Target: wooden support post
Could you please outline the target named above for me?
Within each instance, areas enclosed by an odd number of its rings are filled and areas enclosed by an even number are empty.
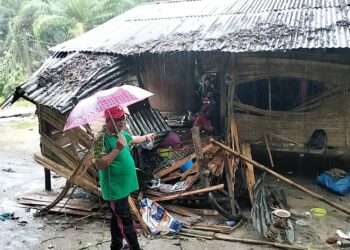
[[[230,206],[232,214],[233,214],[237,213],[235,212],[234,191],[234,182],[235,184],[234,176],[232,172],[233,166],[232,167],[233,160],[229,159],[229,155],[228,154],[225,158],[224,163],[224,167],[227,184],[228,191],[230,199],[229,198],[230,204]],[[231,162],[231,164],[230,165],[230,160]]]
[[[51,187],[51,177],[50,170],[46,168],[44,168],[45,178],[45,190],[51,191],[52,190]]]
[[[342,206],[336,203],[331,201],[327,198],[325,198],[322,196],[312,191],[311,191],[304,187],[281,175],[267,167],[257,162],[246,157],[238,152],[219,142],[214,140],[214,139],[209,140],[215,145],[220,147],[238,157],[239,157],[245,161],[252,164],[256,167],[276,177],[290,185],[293,186],[306,193],[313,197],[318,199],[335,208],[345,213],[350,215],[350,209]]]
[[[254,201],[254,195],[255,178],[253,165],[247,162],[245,162],[246,166],[245,173],[246,181],[250,199],[251,203],[252,205]],[[242,154],[246,156],[247,158],[252,159],[250,144],[244,143],[242,145]]]
[[[225,163],[225,172],[227,184],[228,191],[230,199],[230,205],[232,213],[232,214],[236,214],[235,201],[235,196],[234,192],[235,188],[235,173],[237,168],[237,164],[234,157],[230,156],[227,154],[225,158],[226,158]],[[234,114],[235,113],[231,112],[230,126],[230,130],[229,135],[230,133],[229,141],[230,141],[233,148],[236,149],[241,153],[241,149],[239,143],[238,131],[237,130]]]
[[[209,179],[208,177],[210,173],[210,171],[204,159],[204,156],[201,144],[200,136],[199,131],[199,127],[195,126],[191,129],[194,146],[195,152],[197,157],[197,161],[196,162],[199,169],[199,174],[202,186],[203,187],[209,187]]]

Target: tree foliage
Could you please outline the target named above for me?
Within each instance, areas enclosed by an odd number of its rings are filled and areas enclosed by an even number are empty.
[[[79,35],[96,26],[136,5],[150,0],[0,0],[0,95],[7,95],[13,90],[15,86],[23,82],[35,70],[41,65],[45,58],[49,55],[48,48]]]

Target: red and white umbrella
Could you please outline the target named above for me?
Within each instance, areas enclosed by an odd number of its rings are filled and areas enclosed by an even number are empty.
[[[78,102],[78,103],[71,112],[65,124],[64,131],[72,128],[81,126],[89,123],[104,115],[104,111],[110,108],[115,107],[125,107],[132,104],[136,103],[149,97],[154,94],[141,88],[130,85],[124,85],[119,87],[114,87],[106,90],[102,90],[89,97],[85,98]]]

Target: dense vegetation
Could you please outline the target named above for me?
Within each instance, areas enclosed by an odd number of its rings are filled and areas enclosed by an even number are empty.
[[[136,5],[147,0],[0,0],[0,97],[5,96],[12,92],[16,86],[20,84],[38,68],[49,55],[48,48],[79,35],[92,28]]]

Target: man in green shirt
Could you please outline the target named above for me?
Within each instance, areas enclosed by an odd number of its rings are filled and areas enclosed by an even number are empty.
[[[132,216],[128,201],[128,197],[130,193],[139,189],[134,161],[130,153],[129,145],[141,143],[154,140],[155,134],[151,133],[144,136],[133,136],[124,131],[125,123],[125,112],[121,109],[115,107],[105,111],[106,122],[104,127],[97,137],[94,143],[94,162],[99,172],[100,183],[103,199],[109,202],[109,205],[112,212],[111,227],[111,233],[112,239],[111,246],[111,250],[123,249],[123,237],[128,243],[131,250],[140,250],[136,232],[133,226]]]

